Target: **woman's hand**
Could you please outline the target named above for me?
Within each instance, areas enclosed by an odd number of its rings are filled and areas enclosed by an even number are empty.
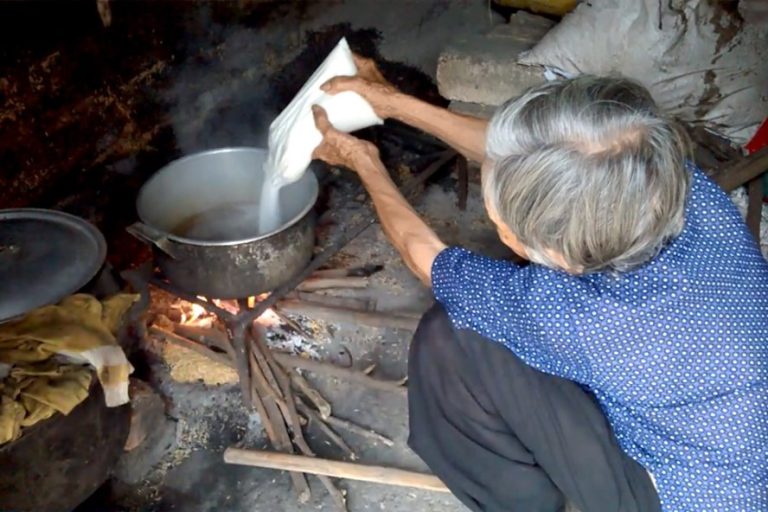
[[[431,281],[431,267],[437,254],[446,247],[430,228],[423,221],[404,198],[390,177],[379,157],[377,148],[372,144],[334,129],[330,123],[324,110],[318,106],[313,106],[313,113],[317,127],[323,136],[323,142],[314,150],[313,157],[323,160],[332,165],[344,166],[357,172],[364,186],[370,195],[384,232],[403,257],[406,264],[419,278],[422,282],[429,286]]]
[[[377,115],[382,118],[388,118],[394,114],[396,97],[398,90],[384,78],[374,61],[353,53],[354,60],[358,70],[358,74],[354,76],[341,76],[333,78],[321,86],[322,90],[329,94],[335,94],[346,91],[354,92],[360,95],[370,104]]]
[[[331,165],[342,166],[360,173],[370,162],[380,162],[378,150],[374,144],[337,130],[331,125],[324,109],[317,105],[313,105],[312,110],[316,126],[323,137],[323,142],[313,151],[313,158],[322,160]]]
[[[341,76],[333,78],[321,86],[322,90],[329,94],[334,94],[347,91],[355,92],[365,99],[372,107],[375,113],[383,119],[393,118],[406,124],[413,126],[439,138],[471,160],[482,162],[485,157],[486,132],[488,124],[487,120],[459,114],[430,104],[400,92],[383,77],[373,60],[353,55],[358,71],[357,76]]]

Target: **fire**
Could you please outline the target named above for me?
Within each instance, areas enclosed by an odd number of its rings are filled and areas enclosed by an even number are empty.
[[[216,321],[216,315],[208,311],[203,305],[187,301],[180,298],[173,307],[180,311],[180,325],[211,328]],[[275,327],[281,324],[283,320],[274,310],[270,308],[265,311],[255,322],[267,328]],[[202,301],[209,302],[233,314],[239,313],[240,308],[237,300],[211,299],[201,296],[197,296]],[[245,302],[249,308],[253,308],[257,305],[259,301],[264,299],[268,295],[264,294],[260,296],[252,296],[247,298]]]
[[[239,306],[236,300],[212,299],[211,302],[215,305],[224,310],[232,314],[237,314],[240,310]]]
[[[276,327],[282,323],[282,319],[273,309],[269,308],[258,318],[254,321],[257,323],[265,327]]]
[[[194,322],[207,313],[206,309],[202,306],[198,304],[193,303],[190,316],[187,320],[189,322]]]
[[[214,317],[206,310],[204,306],[179,299],[173,308],[179,310],[180,314],[180,323],[184,325],[200,327],[210,327],[213,325]],[[197,297],[202,300],[207,300],[203,297]]]

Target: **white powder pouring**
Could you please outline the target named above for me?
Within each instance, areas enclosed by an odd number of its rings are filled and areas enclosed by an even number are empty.
[[[358,71],[346,39],[342,39],[317,69],[290,103],[270,125],[268,156],[263,168],[264,179],[259,200],[259,232],[263,234],[276,230],[283,222],[280,199],[280,192],[283,187],[300,179],[308,168],[314,151],[322,141],[322,136],[315,125],[311,107],[316,104],[324,108],[332,125],[340,131],[348,132],[383,123],[370,106],[361,96],[353,92],[344,92],[330,96],[320,89],[321,84],[336,76],[354,76]]]

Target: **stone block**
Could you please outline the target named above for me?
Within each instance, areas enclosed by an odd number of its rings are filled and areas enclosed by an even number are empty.
[[[518,56],[535,45],[553,25],[552,20],[522,12],[518,12],[511,17],[510,23],[496,26],[488,34],[469,36],[455,41],[445,49],[438,60],[437,77],[439,91],[446,98],[456,101],[489,105],[498,105],[510,98],[518,95],[530,87],[544,82],[543,68],[536,66],[527,66],[516,63]]]

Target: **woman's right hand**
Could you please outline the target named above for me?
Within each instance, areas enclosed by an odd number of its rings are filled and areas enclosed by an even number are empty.
[[[361,96],[370,104],[377,115],[383,119],[391,116],[395,113],[397,89],[383,77],[375,62],[371,59],[365,58],[353,53],[354,60],[359,73],[354,76],[342,76],[334,77],[320,87],[327,94],[335,94],[347,91],[355,92]]]
[[[313,105],[312,111],[316,127],[323,137],[322,143],[313,151],[313,158],[322,160],[331,165],[342,166],[361,174],[369,170],[372,163],[374,168],[379,167],[375,164],[380,164],[379,153],[375,145],[352,135],[338,131],[332,126],[324,109],[317,105]]]

